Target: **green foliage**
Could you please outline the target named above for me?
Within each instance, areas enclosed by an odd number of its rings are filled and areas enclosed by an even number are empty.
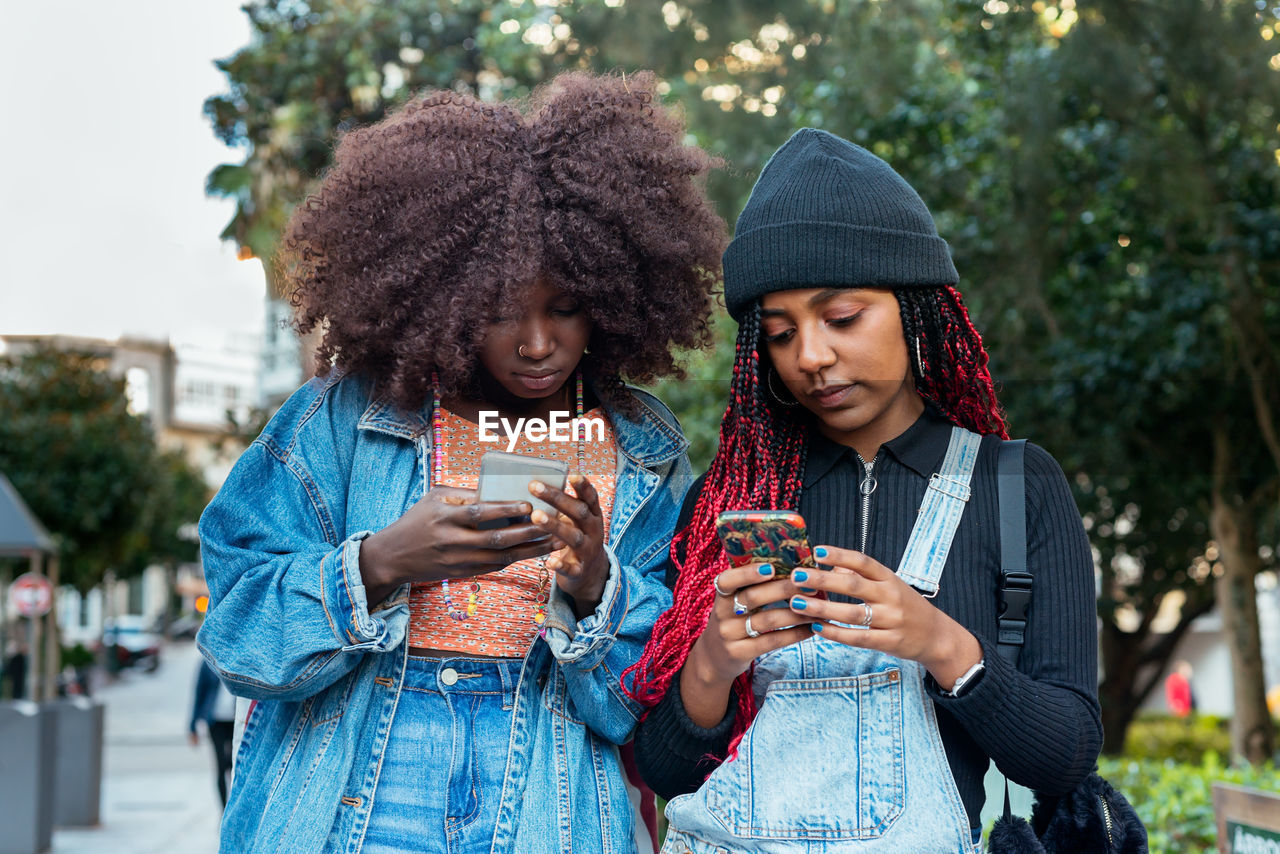
[[[62,668],[69,667],[76,668],[87,667],[93,664],[95,660],[94,655],[82,643],[78,642],[70,646],[62,645],[60,664]]]
[[[736,324],[726,316],[720,316],[714,327],[715,344],[713,349],[689,354],[684,362],[686,379],[669,378],[658,383],[650,390],[667,404],[678,418],[690,444],[688,452],[695,475],[707,470],[718,446],[720,424],[727,405],[733,367]]]
[[[1204,756],[1211,752],[1220,756],[1229,755],[1231,749],[1229,720],[1218,716],[1194,714],[1184,719],[1164,714],[1148,714],[1138,717],[1128,728],[1124,744],[1124,758],[1139,760],[1171,761],[1184,764],[1200,764]]]
[[[1218,754],[1209,751],[1198,764],[1179,763],[1171,760],[1102,759],[1098,771],[1126,796],[1147,828],[1151,854],[1181,854],[1216,850],[1216,829],[1212,801],[1212,783],[1224,782],[1270,791],[1280,790],[1280,768],[1271,762],[1261,766],[1224,766]]]
[[[203,478],[178,451],[164,451],[158,453],[153,461],[158,475],[147,504],[147,511],[139,521],[145,538],[145,545],[135,553],[132,559],[143,567],[153,563],[172,564],[182,562],[195,562],[198,558],[198,541],[193,528],[210,497],[209,489]]]
[[[45,348],[21,357],[0,357],[0,467],[56,541],[62,557],[61,581],[86,591],[97,584],[108,567],[124,578],[137,573],[156,560],[193,558],[192,546],[177,541],[176,532],[181,522],[196,522],[207,492],[201,478],[177,455],[159,453],[148,421],[129,412],[123,380],[110,376],[94,355]]]
[[[1004,398],[1016,425],[1055,452],[1072,478],[1101,566],[1100,608],[1107,676],[1101,691],[1109,751],[1115,751],[1128,715],[1152,686],[1185,628],[1212,603],[1215,550],[1207,550],[1211,507],[1218,501],[1259,522],[1274,512],[1280,460],[1270,427],[1280,410],[1280,318],[1272,308],[1280,299],[1280,279],[1270,272],[1280,260],[1280,133],[1271,112],[1280,100],[1280,78],[1267,66],[1272,52],[1260,34],[1265,21],[1252,4],[1180,0],[1176,5],[1102,0],[1079,4],[1080,20],[1055,49],[1032,60],[1033,80],[1050,82],[1033,101],[1014,102],[1009,132],[1040,127],[1035,146],[1009,147],[1008,194],[1032,214],[1034,228],[1012,229],[1007,250],[1017,282],[988,268],[998,287],[1029,293],[1016,321],[997,332],[1019,357],[1001,372],[1017,393]],[[1186,596],[1179,623],[1167,636],[1152,633],[1152,618],[1174,590]],[[1115,616],[1121,609],[1138,614],[1137,629],[1121,629]],[[1261,675],[1237,673],[1243,683]]]
[[[128,412],[123,380],[108,376],[92,355],[40,350],[19,359],[7,357],[0,361],[0,465],[38,519],[57,539],[63,556],[62,580],[86,590],[94,585],[104,567],[122,565],[140,544],[136,522],[147,509],[147,497],[155,485],[154,442],[147,421]]]
[[[551,38],[553,24],[559,21],[552,8],[526,2],[497,8],[479,0],[408,0],[396,3],[348,2],[344,0],[259,0],[243,6],[253,29],[252,43],[216,65],[228,77],[229,91],[206,99],[204,109],[221,141],[248,150],[245,163],[220,165],[207,177],[207,192],[235,199],[237,212],[222,235],[270,261],[276,241],[290,213],[330,161],[335,141],[343,132],[379,120],[391,108],[425,87],[466,89],[490,97],[523,92],[564,64],[564,42],[555,38],[544,46],[520,37],[535,24]],[[502,31],[502,24],[510,18],[520,27],[514,34]]]

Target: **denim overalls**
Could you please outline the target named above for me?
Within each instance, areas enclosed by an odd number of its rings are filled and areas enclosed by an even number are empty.
[[[937,727],[934,705],[924,690],[925,668],[920,663],[814,636],[757,658],[753,681],[759,712],[740,744],[737,757],[717,768],[697,792],[672,799],[665,809],[670,826],[662,854],[840,852],[903,854],[974,851],[968,819],[953,779]],[[935,594],[951,543],[970,494],[969,483],[982,437],[955,426],[941,471],[932,477],[897,574],[927,596]]]

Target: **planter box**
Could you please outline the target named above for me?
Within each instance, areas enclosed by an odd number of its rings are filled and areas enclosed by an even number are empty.
[[[53,822],[55,826],[91,826],[99,824],[104,742],[104,705],[83,697],[74,697],[48,704],[55,722],[56,733],[53,783],[54,795]]]
[[[38,854],[49,849],[52,839],[54,759],[55,753],[55,721],[51,710],[28,701],[0,702],[0,829],[0,854]]]

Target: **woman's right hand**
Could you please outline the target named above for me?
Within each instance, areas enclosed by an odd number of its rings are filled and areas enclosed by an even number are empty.
[[[532,508],[528,502],[478,502],[475,490],[436,486],[395,522],[364,540],[360,552],[360,569],[370,607],[380,602],[404,582],[428,582],[469,577],[498,570],[516,562],[548,554],[564,545],[530,522],[480,531],[477,525],[489,521],[528,516]]]
[[[681,696],[686,713],[694,723],[706,728],[715,727],[725,715],[733,681],[748,669],[759,655],[811,637],[813,619],[784,608],[759,609],[776,602],[785,602],[801,591],[789,578],[776,578],[772,565],[766,562],[746,564],[723,571],[715,579],[717,594],[706,626],[692,648],[680,675]]]

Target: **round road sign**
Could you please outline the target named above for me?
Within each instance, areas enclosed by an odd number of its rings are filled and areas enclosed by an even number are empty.
[[[9,595],[20,615],[26,617],[40,617],[48,613],[52,607],[53,597],[52,585],[46,577],[38,573],[28,572],[16,578],[10,587]]]

